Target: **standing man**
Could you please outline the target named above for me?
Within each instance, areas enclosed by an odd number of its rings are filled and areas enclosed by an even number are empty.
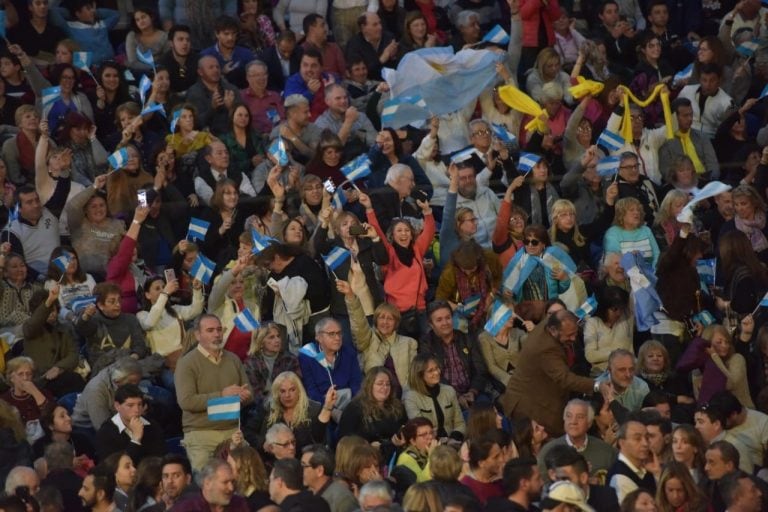
[[[314,13],[306,15],[303,21],[303,25],[305,37],[304,48],[314,47],[320,51],[323,59],[323,71],[334,74],[339,78],[343,78],[346,73],[346,65],[343,53],[339,45],[344,44],[338,37],[338,32],[334,29],[335,42],[328,42],[328,26],[325,19],[321,15]]]
[[[287,98],[295,94],[299,94],[305,97],[310,103],[311,121],[315,120],[324,112],[327,107],[325,100],[325,87],[335,82],[335,77],[323,71],[323,58],[317,48],[310,47],[305,49],[300,61],[299,72],[288,77],[283,94]]]
[[[671,108],[676,117],[678,129],[673,139],[669,139],[659,148],[659,169],[669,169],[677,158],[684,155],[689,157],[693,163],[696,174],[702,178],[711,179],[717,179],[720,175],[719,163],[711,141],[693,129],[694,113],[693,107],[690,99],[683,97],[679,97],[672,102]],[[622,193],[621,197],[625,197]]]
[[[213,314],[203,314],[197,320],[194,330],[194,334],[198,344],[197,348],[189,352],[178,361],[174,378],[178,403],[182,410],[182,424],[184,435],[184,444],[193,469],[198,470],[204,466],[219,443],[230,438],[237,429],[238,420],[212,421],[208,419],[207,408],[209,399],[227,396],[239,396],[241,407],[252,402],[252,391],[241,361],[236,355],[224,350],[223,330],[220,320]]]
[[[275,91],[283,91],[285,84],[287,78],[297,72],[298,72],[302,53],[300,48],[298,48],[295,33],[289,30],[279,32],[274,46],[264,49],[261,53],[259,57],[267,66],[269,70],[269,74],[268,89]]]
[[[604,382],[600,383],[589,378],[577,375],[570,371],[564,346],[575,343],[578,332],[578,318],[566,309],[553,314],[529,334],[528,342],[524,344],[519,356],[519,365],[509,380],[506,391],[500,399],[505,413],[509,416],[516,417],[526,416],[534,419],[545,427],[551,435],[559,435],[563,434],[562,413],[571,392],[590,394],[600,392],[609,396],[612,392],[610,383]]]

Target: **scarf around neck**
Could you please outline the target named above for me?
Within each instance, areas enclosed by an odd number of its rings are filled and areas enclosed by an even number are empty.
[[[747,220],[743,219],[738,216],[734,216],[735,225],[737,229],[747,235],[755,252],[760,252],[768,248],[768,241],[762,231],[765,227],[766,223],[766,218],[765,213],[757,211],[753,220]]]

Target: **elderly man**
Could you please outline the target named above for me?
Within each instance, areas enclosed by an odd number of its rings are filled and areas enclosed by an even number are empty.
[[[319,320],[315,325],[315,334],[316,342],[310,342],[298,352],[302,378],[309,398],[318,402],[327,404],[329,389],[335,388],[337,394],[336,403],[332,408],[332,414],[337,423],[343,410],[349,402],[359,391],[362,379],[362,375],[355,350],[352,346],[342,344],[342,327],[340,323],[331,317],[326,317]],[[322,354],[322,357],[310,357],[311,353]]]
[[[470,208],[477,219],[477,231],[474,238],[477,243],[487,249],[491,249],[491,239],[500,207],[501,201],[491,189],[478,183],[479,176],[475,174],[475,169],[471,164],[472,159],[468,159],[456,164],[458,176],[458,185],[457,208]]]
[[[566,405],[563,415],[563,419],[565,434],[545,444],[537,457],[539,469],[543,478],[547,480],[546,458],[552,449],[559,446],[571,446],[588,461],[591,475],[595,476],[609,469],[616,460],[617,454],[616,449],[597,437],[586,434],[594,422],[594,410],[588,402],[578,399],[573,399]]]
[[[642,406],[643,399],[649,392],[648,383],[636,376],[636,359],[633,353],[624,349],[616,349],[609,354],[608,369],[597,378],[598,382],[610,382],[614,391],[614,401],[630,412],[638,411]]]
[[[246,78],[248,87],[240,91],[240,99],[246,106],[251,114],[251,126],[258,133],[268,134],[281,120],[285,119],[285,111],[280,94],[267,88],[269,80],[269,73],[268,66],[260,60],[254,60],[246,65]]]
[[[239,94],[238,88],[222,77],[219,62],[215,56],[204,56],[199,59],[197,71],[198,75],[198,81],[190,87],[187,93],[187,99],[196,109],[199,126],[209,127],[212,134],[219,135],[229,131],[231,123],[230,114],[235,105],[235,101]]]
[[[618,459],[609,470],[607,476],[607,481],[616,493],[620,504],[628,494],[638,488],[646,489],[655,495],[656,483],[662,469],[660,461],[656,460],[650,452],[646,428],[644,424],[634,419],[630,419],[621,425],[617,433],[619,452]],[[646,463],[655,462],[648,465],[655,473],[646,468]]]
[[[694,111],[692,103],[689,98],[679,97],[673,101],[671,107],[676,117],[678,128],[674,138],[666,141],[659,149],[659,169],[669,169],[680,156],[687,156],[692,160],[696,173],[706,179],[717,179],[720,174],[719,164],[711,141],[693,129]],[[622,193],[620,197],[625,197]]]
[[[241,199],[245,197],[253,197],[257,195],[250,180],[244,173],[230,167],[230,158],[228,149],[220,140],[215,139],[203,149],[202,156],[208,164],[208,169],[202,166],[198,168],[197,175],[194,180],[195,192],[200,199],[202,203],[209,206],[218,182],[224,179],[231,179],[238,187]]]
[[[569,394],[573,392],[589,394],[600,392],[609,396],[612,391],[610,382],[600,382],[572,373],[568,365],[565,347],[575,342],[578,332],[578,318],[566,310],[561,310],[551,315],[531,332],[519,356],[519,365],[509,380],[506,391],[500,400],[506,415],[514,417],[526,416],[534,419],[545,427],[551,435],[559,435],[563,434],[562,412],[566,404]]]
[[[295,459],[297,451],[297,441],[292,429],[283,423],[276,423],[269,428],[265,434],[264,449],[266,453],[271,454],[274,460],[291,459]]]
[[[233,470],[227,462],[219,458],[210,458],[199,471],[198,478],[200,485],[200,492],[183,499],[176,503],[173,507],[173,511],[184,512],[192,512],[206,510],[222,512],[246,512],[251,510],[245,498],[235,494],[235,478]]]
[[[182,411],[182,423],[184,434],[184,444],[193,469],[198,470],[204,466],[218,444],[231,436],[238,428],[239,420],[229,420],[211,421],[208,416],[208,401],[213,398],[238,396],[240,404],[246,405],[252,401],[252,390],[241,361],[236,355],[224,350],[223,330],[220,320],[213,314],[202,314],[196,321],[194,336],[198,343],[197,347],[183,356],[177,363],[174,378],[178,403]]]
[[[655,216],[659,209],[659,201],[657,196],[655,187],[650,179],[640,173],[640,167],[639,160],[636,154],[631,152],[625,152],[620,155],[619,171],[616,181],[619,187],[618,198],[634,197],[643,205],[645,222],[649,225],[653,225]]]
[[[40,485],[40,479],[36,471],[30,467],[22,466],[15,466],[8,474],[4,483],[4,487],[6,495],[10,496],[15,494],[17,487],[26,486],[28,489],[30,495],[34,496],[39,491]]]
[[[368,69],[368,78],[376,80],[382,80],[381,71],[383,67],[396,67],[398,45],[392,34],[384,31],[379,15],[373,12],[366,12],[358,18],[358,25],[359,33],[352,37],[347,44],[345,56],[348,62],[363,58]]]
[[[362,486],[359,492],[358,502],[361,510],[374,510],[378,507],[386,507],[392,505],[394,501],[395,494],[385,480],[372,480]]]
[[[346,88],[338,84],[331,84],[325,88],[325,101],[327,108],[315,121],[316,126],[322,129],[327,129],[338,135],[344,145],[344,160],[349,159],[364,153],[376,142],[377,132],[373,125],[365,113],[360,112],[349,103],[349,96]]]
[[[343,78],[346,74],[346,66],[343,53],[338,43],[328,41],[328,25],[325,19],[322,15],[315,13],[311,13],[304,17],[303,26],[305,37],[303,48],[306,49],[313,47],[317,49],[321,52],[323,64],[323,71]],[[334,27],[334,34],[336,41],[340,41],[336,29],[338,27]]]
[[[39,195],[33,186],[25,185],[16,190],[15,198],[18,209],[18,219],[10,221],[4,232],[4,241],[10,242],[13,252],[22,255],[33,276],[40,274],[46,274],[51,252],[60,244],[59,221],[54,214],[42,205]],[[11,204],[6,206],[11,209]]]

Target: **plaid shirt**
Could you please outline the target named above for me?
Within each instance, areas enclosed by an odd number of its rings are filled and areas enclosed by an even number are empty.
[[[445,346],[445,355],[443,375],[445,381],[453,387],[459,395],[463,394],[469,391],[470,383],[467,370],[459,356],[455,343],[451,342]]]

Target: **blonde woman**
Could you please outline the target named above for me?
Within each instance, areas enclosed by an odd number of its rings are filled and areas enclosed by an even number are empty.
[[[300,375],[300,369],[298,358],[288,350],[288,342],[285,327],[273,322],[266,322],[258,329],[253,337],[244,365],[246,373],[253,390],[255,403],[268,404],[271,397],[271,389],[275,377],[287,371]]]
[[[677,237],[681,227],[681,223],[676,219],[689,200],[689,195],[685,192],[676,189],[672,189],[666,194],[660,205],[654,221],[654,230],[658,241],[661,247],[667,247],[671,245]]]
[[[613,225],[606,231],[604,239],[604,253],[615,252],[619,253],[640,252],[648,264],[655,268],[658,262],[660,251],[655,238],[650,228],[645,225],[645,213],[641,202],[633,197],[626,197],[617,201],[615,207],[615,215]]]
[[[269,505],[268,475],[264,464],[257,450],[249,446],[237,446],[227,454],[226,459],[232,470],[235,481],[236,492],[248,502],[250,510],[258,510]]]
[[[326,432],[336,398],[335,388],[330,387],[326,395],[324,404],[312,401],[308,396],[299,376],[290,370],[278,375],[273,381],[266,421],[262,423],[260,435],[263,439],[270,427],[280,422],[291,428],[296,439],[296,453],[301,453],[302,448],[309,445],[325,442]]]
[[[405,512],[443,512],[443,507],[442,501],[438,492],[434,487],[425,482],[420,482],[409,487],[403,499],[402,505]]]
[[[564,92],[564,99],[567,104],[573,104],[574,100],[569,91],[571,85],[569,75],[562,69],[560,57],[553,48],[548,47],[541,50],[538,55],[534,67],[527,73],[526,83],[526,87],[529,92],[531,97],[538,102],[543,103],[543,86],[548,83],[555,83],[561,86]]]
[[[552,224],[549,230],[550,240],[563,246],[567,251],[576,264],[578,269],[591,268],[590,240],[580,230],[577,220],[576,206],[568,199],[558,199],[552,205],[550,216]],[[596,227],[594,235],[598,232],[602,233],[609,226],[600,225]]]

